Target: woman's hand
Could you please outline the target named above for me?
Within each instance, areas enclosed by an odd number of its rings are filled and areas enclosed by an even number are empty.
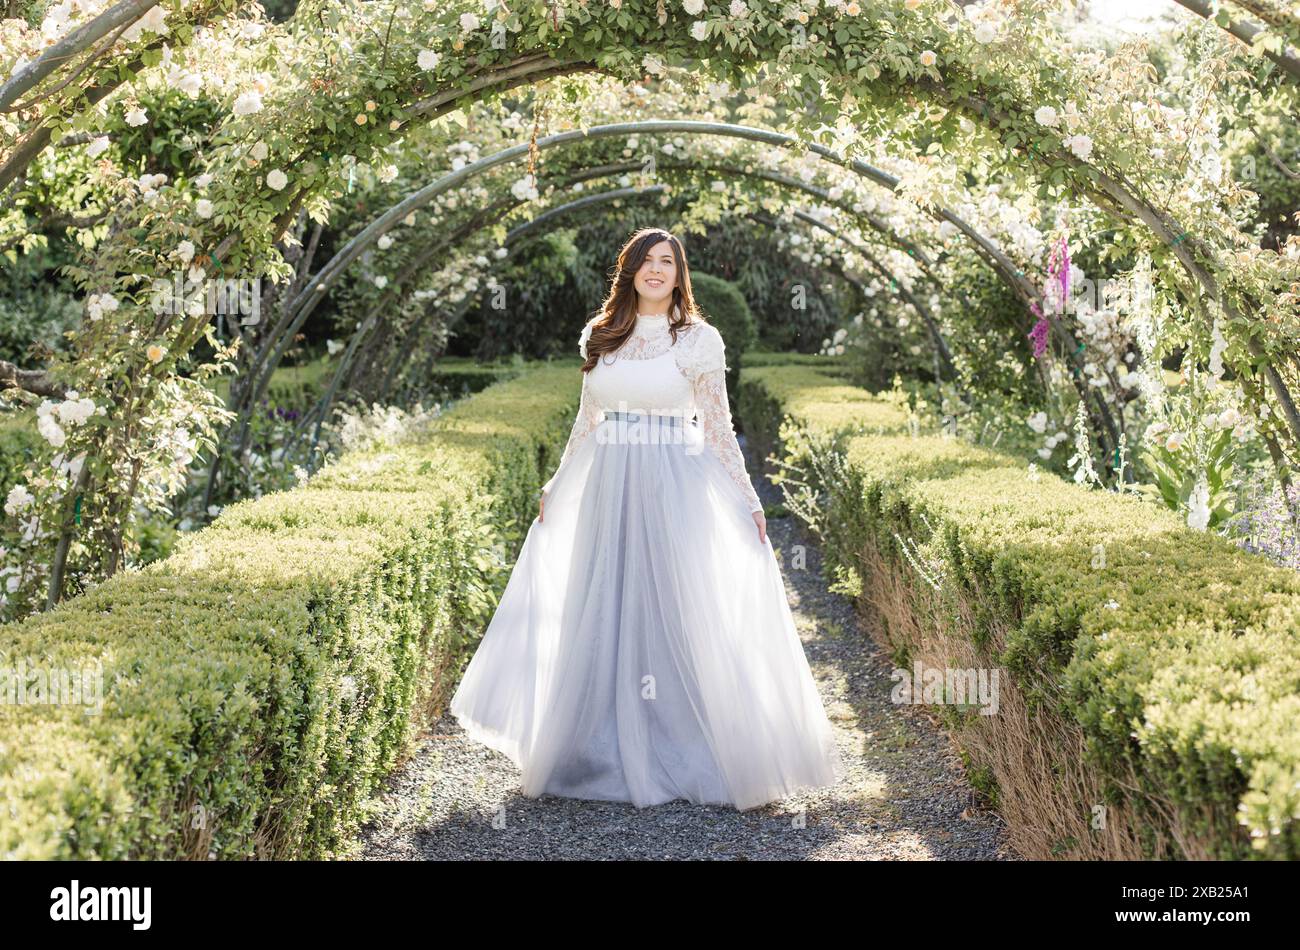
[[[766,522],[763,510],[752,512],[752,517],[758,529],[760,544],[766,540]]]
[[[547,492],[543,489],[539,501],[539,511],[538,520],[539,522],[544,521],[544,509],[547,497]]]

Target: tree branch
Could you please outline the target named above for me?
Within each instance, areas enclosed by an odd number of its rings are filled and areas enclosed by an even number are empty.
[[[0,360],[0,387],[15,388],[41,396],[63,398],[67,387],[53,379],[46,370],[25,370],[8,361]]]

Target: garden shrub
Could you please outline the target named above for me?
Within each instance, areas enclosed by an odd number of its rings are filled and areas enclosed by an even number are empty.
[[[405,753],[413,736],[440,713],[473,639],[489,617],[509,563],[532,517],[539,486],[559,458],[577,403],[579,378],[571,365],[535,369],[456,404],[418,441],[346,455],[314,475],[300,488],[230,505],[213,524],[181,539],[170,558],[120,575],[48,612],[0,629],[0,669],[78,670],[97,663],[102,671],[102,708],[93,714],[74,704],[0,704],[0,855],[9,858],[312,858],[336,855],[350,846],[372,790]]]
[[[859,598],[874,633],[897,658],[924,658],[927,665],[1001,668],[1003,709],[998,715],[956,715],[954,736],[975,769],[991,771],[1016,846],[1033,857],[1300,858],[1300,577],[1211,533],[1191,531],[1174,513],[1130,495],[1089,489],[1047,473],[1032,473],[1015,457],[941,436],[913,435],[904,411],[886,396],[874,396],[805,365],[768,365],[743,370],[740,402],[752,439],[775,450],[788,488],[812,497],[831,565],[859,580]]]

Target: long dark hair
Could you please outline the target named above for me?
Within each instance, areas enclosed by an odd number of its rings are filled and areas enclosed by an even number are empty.
[[[678,329],[690,322],[700,322],[704,319],[697,307],[692,292],[688,266],[682,241],[663,228],[647,227],[634,232],[621,249],[611,279],[610,290],[593,325],[586,347],[587,357],[581,369],[587,373],[595,366],[600,355],[618,349],[634,332],[637,314],[637,295],[633,280],[653,246],[663,241],[670,242],[676,262],[676,278],[669,315],[669,328],[675,343]]]

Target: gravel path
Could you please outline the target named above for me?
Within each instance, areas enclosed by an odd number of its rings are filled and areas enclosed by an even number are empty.
[[[372,816],[352,857],[377,860],[556,859],[909,860],[1016,860],[999,815],[980,806],[948,738],[923,707],[890,702],[892,664],[862,628],[849,599],[827,591],[819,550],[791,515],[769,520],[769,534],[782,569],[799,633],[849,771],[837,787],[807,791],[743,814],[726,807],[676,801],[639,810],[630,804],[520,795],[518,769],[505,757],[470,740],[450,715],[444,717],[370,804]],[[790,570],[787,553],[798,543],[806,547],[806,568]],[[780,492],[760,477],[756,486],[765,504],[779,504]]]

